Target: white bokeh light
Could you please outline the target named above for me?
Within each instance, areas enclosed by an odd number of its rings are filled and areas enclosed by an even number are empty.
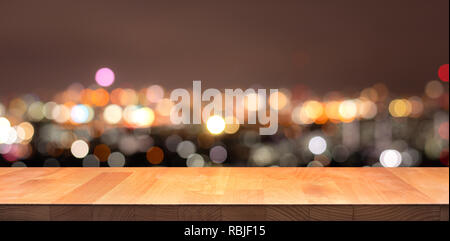
[[[401,153],[396,150],[390,149],[383,151],[380,156],[380,162],[383,167],[397,167],[401,165],[402,161],[402,157]]]
[[[311,138],[308,145],[308,148],[313,154],[318,155],[319,155],[325,152],[327,147],[327,145],[326,141],[323,137],[317,136],[312,138]]]
[[[73,142],[71,146],[71,153],[77,158],[83,158],[88,154],[89,150],[89,146],[85,141],[81,140],[76,140],[78,141]]]

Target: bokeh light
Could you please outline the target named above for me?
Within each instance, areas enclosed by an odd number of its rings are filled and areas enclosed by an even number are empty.
[[[8,141],[9,137],[9,132],[11,128],[11,124],[10,124],[9,120],[4,117],[0,117],[0,144],[6,143]]]
[[[112,167],[124,167],[126,163],[125,157],[122,153],[118,152],[114,152],[110,154],[107,161],[109,166]]]
[[[356,116],[358,112],[357,106],[355,102],[356,101],[350,100],[345,100],[347,101],[343,101],[339,106],[339,113],[343,122],[349,122],[353,121]]]
[[[327,148],[327,144],[326,140],[322,137],[318,136],[311,138],[308,144],[308,148],[312,154],[319,155],[325,152]]]
[[[248,92],[242,102],[236,102],[236,107],[244,105],[246,112],[241,121],[236,109],[225,106],[225,117],[218,114],[210,117],[202,112],[203,125],[171,124],[169,116],[174,103],[164,95],[170,92],[158,84],[138,89],[128,88],[117,88],[110,91],[95,84],[85,87],[77,82],[51,96],[45,96],[42,100],[35,94],[3,97],[0,104],[0,160],[0,164],[8,166],[108,166],[113,167],[134,166],[186,166],[190,167],[235,166],[289,167],[294,166],[320,167],[337,166],[433,166],[448,165],[448,87],[441,81],[434,80],[427,83],[423,91],[412,96],[401,96],[389,91],[389,85],[377,84],[364,88],[361,92],[346,93],[336,90],[320,95],[304,86],[297,86],[292,93],[289,89],[282,89],[276,94],[266,95]],[[266,111],[266,115],[273,109],[278,110],[278,131],[272,136],[262,136],[257,130],[268,125],[246,123],[252,117],[259,118],[257,111]],[[183,106],[192,111],[194,105],[188,103]],[[261,88],[257,84],[251,88]]]
[[[315,120],[322,116],[322,115],[324,111],[323,107],[321,103],[317,101],[308,101],[304,103],[303,108],[305,112],[307,118],[314,121]]]
[[[148,107],[144,107],[136,109],[132,113],[132,118],[131,116],[132,123],[139,127],[147,127],[151,125],[155,119],[155,115],[152,109]]]
[[[18,131],[17,129],[18,136],[21,140],[28,141],[32,139],[34,134],[34,128],[32,124],[28,122],[23,122],[18,125]]]
[[[438,75],[441,80],[445,82],[449,82],[449,64],[445,64],[441,66],[440,67],[438,71]]]
[[[80,104],[72,107],[71,112],[71,118],[73,122],[80,124],[88,122],[90,116],[88,107],[82,104]]]
[[[196,147],[194,143],[190,141],[183,141],[178,144],[176,152],[177,152],[179,156],[183,158],[187,158],[190,155],[196,152]]]
[[[105,121],[109,124],[116,124],[120,122],[122,118],[122,109],[120,106],[113,104],[111,104],[106,107],[103,113],[103,117]]]
[[[164,90],[161,86],[157,85],[153,85],[149,87],[146,92],[146,96],[149,102],[154,103],[158,103],[164,96]]]
[[[389,110],[390,114],[394,117],[407,117],[412,111],[412,106],[408,100],[406,99],[394,99],[389,105]]]
[[[239,121],[238,119],[233,116],[228,116],[225,118],[225,122],[226,124],[224,130],[225,133],[228,134],[233,134],[237,132],[238,132],[240,126]]]
[[[169,116],[171,112],[172,107],[174,106],[173,102],[169,99],[163,99],[159,101],[156,107],[156,111],[162,116]]]
[[[205,164],[204,158],[200,155],[195,153],[190,155],[189,155],[186,161],[186,166],[189,167],[203,167]]]
[[[269,100],[269,104],[272,109],[278,110],[282,110],[289,104],[289,100],[286,94],[280,91],[279,91],[271,94],[270,93]],[[277,102],[276,100],[277,97]]]
[[[162,149],[159,147],[158,147],[154,146],[156,147],[152,147],[147,151],[146,155],[147,161],[154,165],[158,165],[159,164],[163,161],[164,157],[164,153]]]
[[[221,134],[225,129],[226,124],[224,119],[220,116],[215,115],[210,117],[209,117],[207,121],[207,128],[210,133],[216,135]]]
[[[89,152],[89,145],[83,140],[77,140],[71,144],[71,154],[77,158],[84,158]]]
[[[444,89],[442,83],[438,81],[434,80],[429,82],[428,82],[425,88],[425,92],[428,97],[434,99],[438,98],[444,93]]]
[[[115,79],[115,75],[113,71],[110,69],[105,67],[100,69],[96,72],[95,79],[97,83],[98,84],[103,87],[107,87],[112,85]]]
[[[107,145],[103,144],[99,144],[101,145],[97,145],[94,149],[94,154],[99,160],[99,161],[103,162],[107,161],[109,156],[111,152],[110,148]]]
[[[390,149],[389,149],[382,152],[379,159],[382,166],[385,167],[396,167],[400,166],[402,161],[402,157],[401,153],[396,150]]]
[[[216,163],[224,163],[227,158],[227,152],[225,148],[221,146],[216,146],[210,149],[209,156],[212,161]]]
[[[100,166],[100,162],[98,158],[94,155],[88,155],[83,159],[82,164],[82,166],[85,167],[98,167]]]

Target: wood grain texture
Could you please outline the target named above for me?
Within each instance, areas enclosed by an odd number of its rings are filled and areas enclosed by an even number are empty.
[[[209,220],[291,220],[295,221],[310,220],[448,220],[449,186],[449,168],[398,168],[394,169],[382,168],[13,168],[0,168],[0,220],[188,220],[192,221]]]
[[[371,221],[383,220],[388,221],[440,221],[441,210],[441,206],[414,205],[404,205],[380,206],[374,205],[370,206],[365,205],[361,206],[354,206],[354,220]]]
[[[0,221],[108,221],[448,221],[448,205],[321,205],[191,205],[187,206],[183,205],[2,205],[0,209]]]
[[[443,221],[449,221],[449,207],[448,205],[445,205],[441,206],[441,213],[440,220]]]

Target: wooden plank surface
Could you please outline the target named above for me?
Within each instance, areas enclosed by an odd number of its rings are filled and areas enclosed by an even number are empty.
[[[0,219],[7,220],[448,220],[449,188],[449,168],[249,168],[0,168]]]

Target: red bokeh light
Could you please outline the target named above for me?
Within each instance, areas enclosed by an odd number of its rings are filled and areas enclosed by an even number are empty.
[[[449,82],[449,64],[445,64],[441,66],[440,67],[438,71],[438,75],[441,80],[445,82]]]

